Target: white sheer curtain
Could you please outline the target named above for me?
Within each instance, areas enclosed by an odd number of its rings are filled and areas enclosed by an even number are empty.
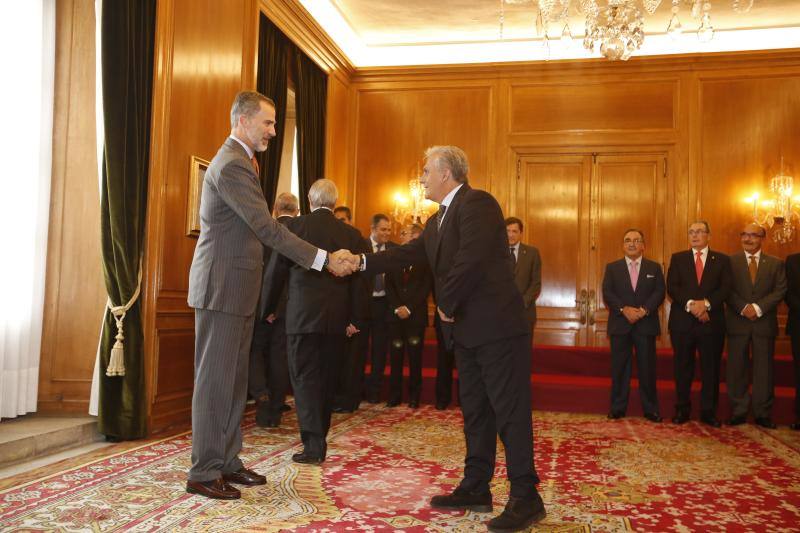
[[[2,192],[0,196],[0,248],[3,256],[0,262],[0,418],[15,417],[36,410],[43,311],[51,176],[55,49],[55,0],[28,0],[23,2],[3,3],[0,8],[0,67],[3,77],[0,93],[0,149]]]

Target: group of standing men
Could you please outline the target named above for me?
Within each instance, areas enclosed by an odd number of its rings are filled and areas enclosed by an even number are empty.
[[[603,282],[603,296],[609,310],[608,329],[612,353],[612,391],[609,419],[624,417],[627,408],[632,356],[635,347],[642,408],[646,418],[654,422],[661,422],[656,389],[656,338],[660,333],[658,310],[667,293],[671,300],[668,327],[673,348],[676,401],[672,423],[683,424],[691,418],[691,388],[698,353],[701,372],[700,421],[712,427],[721,427],[717,414],[722,355],[727,337],[726,381],[731,413],[726,424],[734,426],[746,423],[751,407],[756,425],[771,429],[776,427],[771,415],[774,398],[774,378],[773,371],[775,340],[778,333],[777,308],[785,296],[790,310],[788,325],[797,364],[800,353],[800,254],[789,256],[786,263],[763,252],[762,246],[767,234],[763,227],[754,223],[747,224],[740,233],[742,250],[730,256],[709,248],[711,231],[708,222],[698,221],[689,225],[688,234],[690,249],[672,254],[665,283],[660,264],[644,258],[645,240],[643,232],[637,229],[626,230],[623,239],[624,258],[607,265]],[[749,374],[752,374],[752,394],[749,393]],[[792,429],[800,429],[800,424],[794,423]],[[800,415],[800,403],[796,411]]]
[[[539,480],[534,467],[530,385],[531,327],[525,316],[525,303],[515,283],[506,225],[497,201],[486,192],[469,188],[467,155],[455,146],[436,146],[426,150],[422,183],[427,198],[440,204],[438,215],[430,219],[419,237],[394,247],[367,247],[358,231],[334,217],[337,189],[330,180],[317,180],[308,192],[312,213],[279,222],[271,217],[259,183],[255,152],[264,151],[275,134],[276,105],[262,94],[247,91],[238,94],[231,109],[231,133],[210,164],[204,178],[200,207],[201,230],[190,272],[188,304],[195,309],[195,385],[192,404],[192,461],[186,491],[216,499],[239,499],[242,493],[232,485],[264,485],[267,477],[245,467],[238,456],[242,445],[240,424],[246,398],[251,347],[258,303],[267,322],[276,322],[279,306],[285,305],[285,327],[289,369],[304,450],[291,457],[295,462],[317,464],[325,460],[327,435],[336,387],[331,362],[344,352],[346,336],[355,336],[370,325],[362,291],[371,294],[370,306],[378,306],[392,280],[427,267],[433,282],[442,341],[453,351],[459,371],[459,393],[467,451],[463,478],[454,491],[432,498],[432,508],[492,511],[490,482],[494,474],[497,436],[504,442],[510,497],[503,512],[488,522],[489,531],[519,531],[544,518],[545,508],[536,486]],[[265,419],[278,422],[282,399],[265,409]],[[272,249],[267,268],[268,286],[260,292],[266,247]],[[418,327],[392,328],[409,341],[420,333]],[[404,305],[391,310],[399,319],[414,310]]]

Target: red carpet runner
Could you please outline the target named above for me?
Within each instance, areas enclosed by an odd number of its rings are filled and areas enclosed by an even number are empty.
[[[213,501],[184,493],[185,473],[190,461],[190,435],[183,435],[152,443],[0,491],[0,531],[280,531],[483,531],[490,514],[433,511],[426,505],[432,495],[450,490],[460,477],[464,451],[460,412],[371,406],[352,415],[335,418],[328,459],[322,467],[292,464],[290,456],[300,448],[292,413],[287,418],[288,426],[277,430],[255,429],[250,418],[245,422],[245,464],[268,476],[267,486],[243,489],[243,500],[229,502]],[[678,427],[669,424],[653,425],[639,418],[610,422],[599,416],[539,412],[535,413],[536,461],[549,517],[539,526],[546,531],[796,531],[800,522],[800,433],[784,429],[767,433],[751,426],[711,430],[694,422]],[[495,513],[505,504],[508,492],[501,460],[493,488]]]

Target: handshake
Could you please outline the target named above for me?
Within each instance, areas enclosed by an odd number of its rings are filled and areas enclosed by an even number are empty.
[[[348,250],[342,249],[328,254],[328,262],[326,268],[333,274],[340,277],[349,275],[359,270],[361,263],[361,255],[351,254]]]

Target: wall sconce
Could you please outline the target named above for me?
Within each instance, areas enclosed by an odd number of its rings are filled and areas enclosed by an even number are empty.
[[[392,214],[395,223],[399,226],[414,223],[422,225],[426,222],[436,208],[436,204],[426,199],[424,195],[424,190],[418,178],[416,177],[409,181],[407,190],[403,191],[399,191],[394,194],[394,208]]]
[[[793,177],[784,173],[783,157],[781,160],[780,172],[771,178],[769,189],[773,197],[770,199],[759,201],[760,196],[758,192],[745,199],[748,204],[752,204],[752,215],[753,221],[772,230],[772,240],[778,244],[785,244],[793,240],[795,232],[795,226],[800,217],[797,207],[800,203],[797,198],[793,198]]]

